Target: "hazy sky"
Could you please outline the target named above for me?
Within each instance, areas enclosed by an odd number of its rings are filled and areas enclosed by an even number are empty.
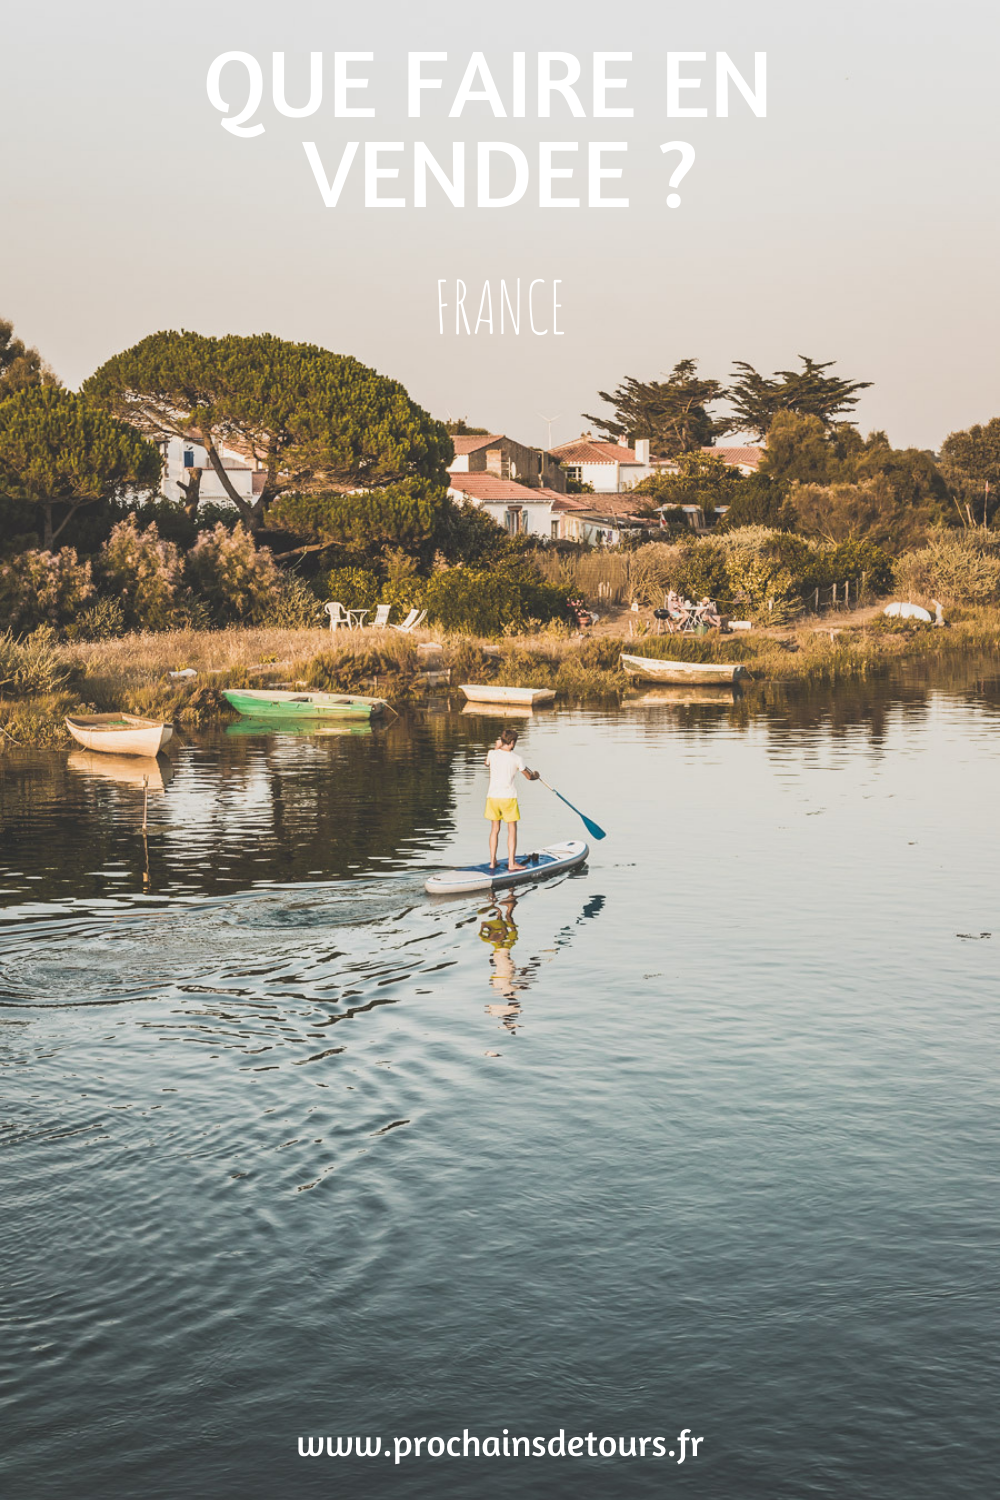
[[[209,333],[266,331],[351,354],[395,377],[427,408],[541,444],[552,415],[554,443],[578,435],[598,396],[628,375],[654,379],[684,356],[698,357],[703,373],[725,378],[739,357],[768,372],[804,354],[837,361],[840,373],[876,382],[859,409],[862,428],[886,427],[894,443],[936,447],[949,431],[999,414],[995,59],[1000,49],[1000,8],[987,0],[864,0],[705,0],[692,4],[507,2],[503,7],[377,0],[352,8],[304,0],[86,0],[0,1],[3,64],[0,268],[0,309],[73,386],[111,354],[159,328],[184,327]],[[380,186],[412,201],[412,141],[420,139],[450,166],[450,141],[467,141],[473,205],[477,140],[509,141],[525,150],[533,174],[526,198],[514,209],[453,208],[432,183],[427,209],[365,209],[360,151],[337,209],[324,207],[301,143],[313,139],[331,178],[346,140],[403,140],[400,181]],[[563,337],[438,334],[437,280],[463,278],[474,315],[485,282],[559,280]],[[701,89],[708,119],[667,118],[667,51],[708,53],[725,52],[751,81],[754,51],[768,53],[768,118],[758,120],[736,94],[729,119],[714,119],[714,88]],[[629,194],[629,210],[539,208],[536,155],[541,141],[580,141],[577,175],[555,192],[585,194],[588,140],[628,141],[624,179],[604,191]],[[264,135],[240,140],[223,130],[204,83],[213,57],[230,50],[252,52],[265,66]],[[487,103],[469,104],[460,120],[446,115],[472,51],[484,51],[509,111],[513,51],[527,53],[527,118],[495,119]],[[534,79],[539,50],[579,56],[587,118],[576,119],[558,98],[549,119],[536,118]],[[323,106],[312,118],[281,118],[270,101],[270,53],[287,53],[290,102],[305,102],[308,52],[323,51],[327,72]],[[608,102],[635,108],[633,119],[591,119],[591,53],[630,50],[629,89]],[[369,79],[374,119],[335,118],[332,93],[334,51],[373,51],[375,62],[351,66]],[[424,93],[426,119],[406,117],[406,51],[447,51],[443,90]],[[664,140],[688,140],[698,153],[673,211],[665,203],[676,158],[659,153]],[[244,99],[242,74],[227,68],[222,89]]]

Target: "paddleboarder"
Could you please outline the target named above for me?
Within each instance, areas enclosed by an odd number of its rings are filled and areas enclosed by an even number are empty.
[[[514,729],[505,729],[486,756],[484,764],[490,769],[490,779],[484,816],[491,824],[489,844],[491,872],[496,870],[499,833],[501,820],[507,824],[508,848],[508,870],[512,872],[525,869],[516,861],[517,824],[520,816],[517,793],[517,775],[521,774],[530,781],[540,780],[540,773],[530,770],[514,750],[519,736]]]

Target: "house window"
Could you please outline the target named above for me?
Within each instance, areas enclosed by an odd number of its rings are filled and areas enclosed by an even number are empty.
[[[524,529],[524,520],[522,511],[519,507],[508,509],[505,513],[504,521],[507,532],[511,535],[516,535],[521,533]]]
[[[578,483],[582,483],[582,466],[578,465],[568,465],[565,471],[569,479]]]
[[[559,521],[554,518],[551,522],[551,535],[552,539],[559,539]]]
[[[193,468],[195,465],[195,455],[193,449],[185,449],[183,453],[183,466],[186,468]]]

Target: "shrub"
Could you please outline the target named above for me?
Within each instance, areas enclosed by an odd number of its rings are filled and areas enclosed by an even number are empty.
[[[839,583],[849,579],[860,579],[864,574],[866,588],[877,594],[888,592],[893,587],[894,571],[893,560],[888,553],[872,541],[860,539],[849,539],[830,549],[823,557],[827,576],[822,582]]]
[[[278,588],[268,604],[255,612],[255,623],[277,628],[292,629],[315,627],[325,623],[321,603],[306,581],[296,574],[285,574],[280,577]]]
[[[121,600],[104,596],[99,598],[90,606],[81,612],[73,624],[67,627],[66,634],[71,639],[98,641],[113,639],[122,636],[128,629]]]
[[[571,592],[566,585],[544,583],[536,569],[523,563],[501,563],[494,571],[486,571],[460,565],[437,573],[428,582],[425,597],[430,618],[446,628],[481,635],[497,635],[506,630],[525,628],[529,621],[543,622],[564,617],[566,601]]]
[[[896,572],[897,586],[904,592],[937,598],[948,604],[995,602],[1000,596],[1000,558],[993,535],[977,530],[937,535],[923,549],[904,555],[898,562]]]
[[[427,581],[418,574],[416,561],[401,550],[396,550],[388,554],[386,561],[386,576],[381,589],[381,601],[399,610],[401,614],[406,614],[410,609],[423,606]]]
[[[798,538],[760,526],[745,526],[720,537],[717,544],[725,562],[731,606],[747,609],[764,623],[779,624],[793,617],[801,609],[802,567],[813,555],[807,543]]]
[[[257,547],[253,538],[239,522],[231,531],[219,521],[210,531],[201,531],[187,558],[187,572],[193,587],[205,602],[214,623],[247,622],[257,623],[273,605],[280,590],[281,574],[269,549]]]
[[[74,548],[64,548],[58,552],[27,550],[0,566],[0,615],[13,630],[31,630],[43,624],[58,626],[71,622],[95,593],[90,562],[80,562]]]
[[[362,609],[371,609],[379,596],[379,579],[373,571],[357,566],[333,568],[323,579],[324,600],[340,602],[345,608]]]
[[[0,639],[0,690],[4,690],[12,696],[33,695],[54,692],[64,685],[71,676],[71,668],[59,652],[52,627],[42,626],[25,639],[18,639],[8,630]]]
[[[165,631],[178,623],[177,615],[183,583],[183,567],[180,551],[176,544],[162,539],[154,522],[140,532],[133,515],[115,525],[99,556],[98,569],[105,588],[117,594],[127,625],[131,628]]]

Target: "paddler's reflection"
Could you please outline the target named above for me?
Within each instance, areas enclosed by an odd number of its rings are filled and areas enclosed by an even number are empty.
[[[481,912],[480,939],[492,947],[490,985],[503,997],[503,1001],[490,1003],[486,1008],[487,1013],[498,1018],[506,1029],[513,1032],[517,1029],[521,1007],[517,997],[518,991],[526,987],[513,960],[512,951],[518,936],[518,930],[513,918],[517,898],[511,894],[497,900],[493,905]]]

